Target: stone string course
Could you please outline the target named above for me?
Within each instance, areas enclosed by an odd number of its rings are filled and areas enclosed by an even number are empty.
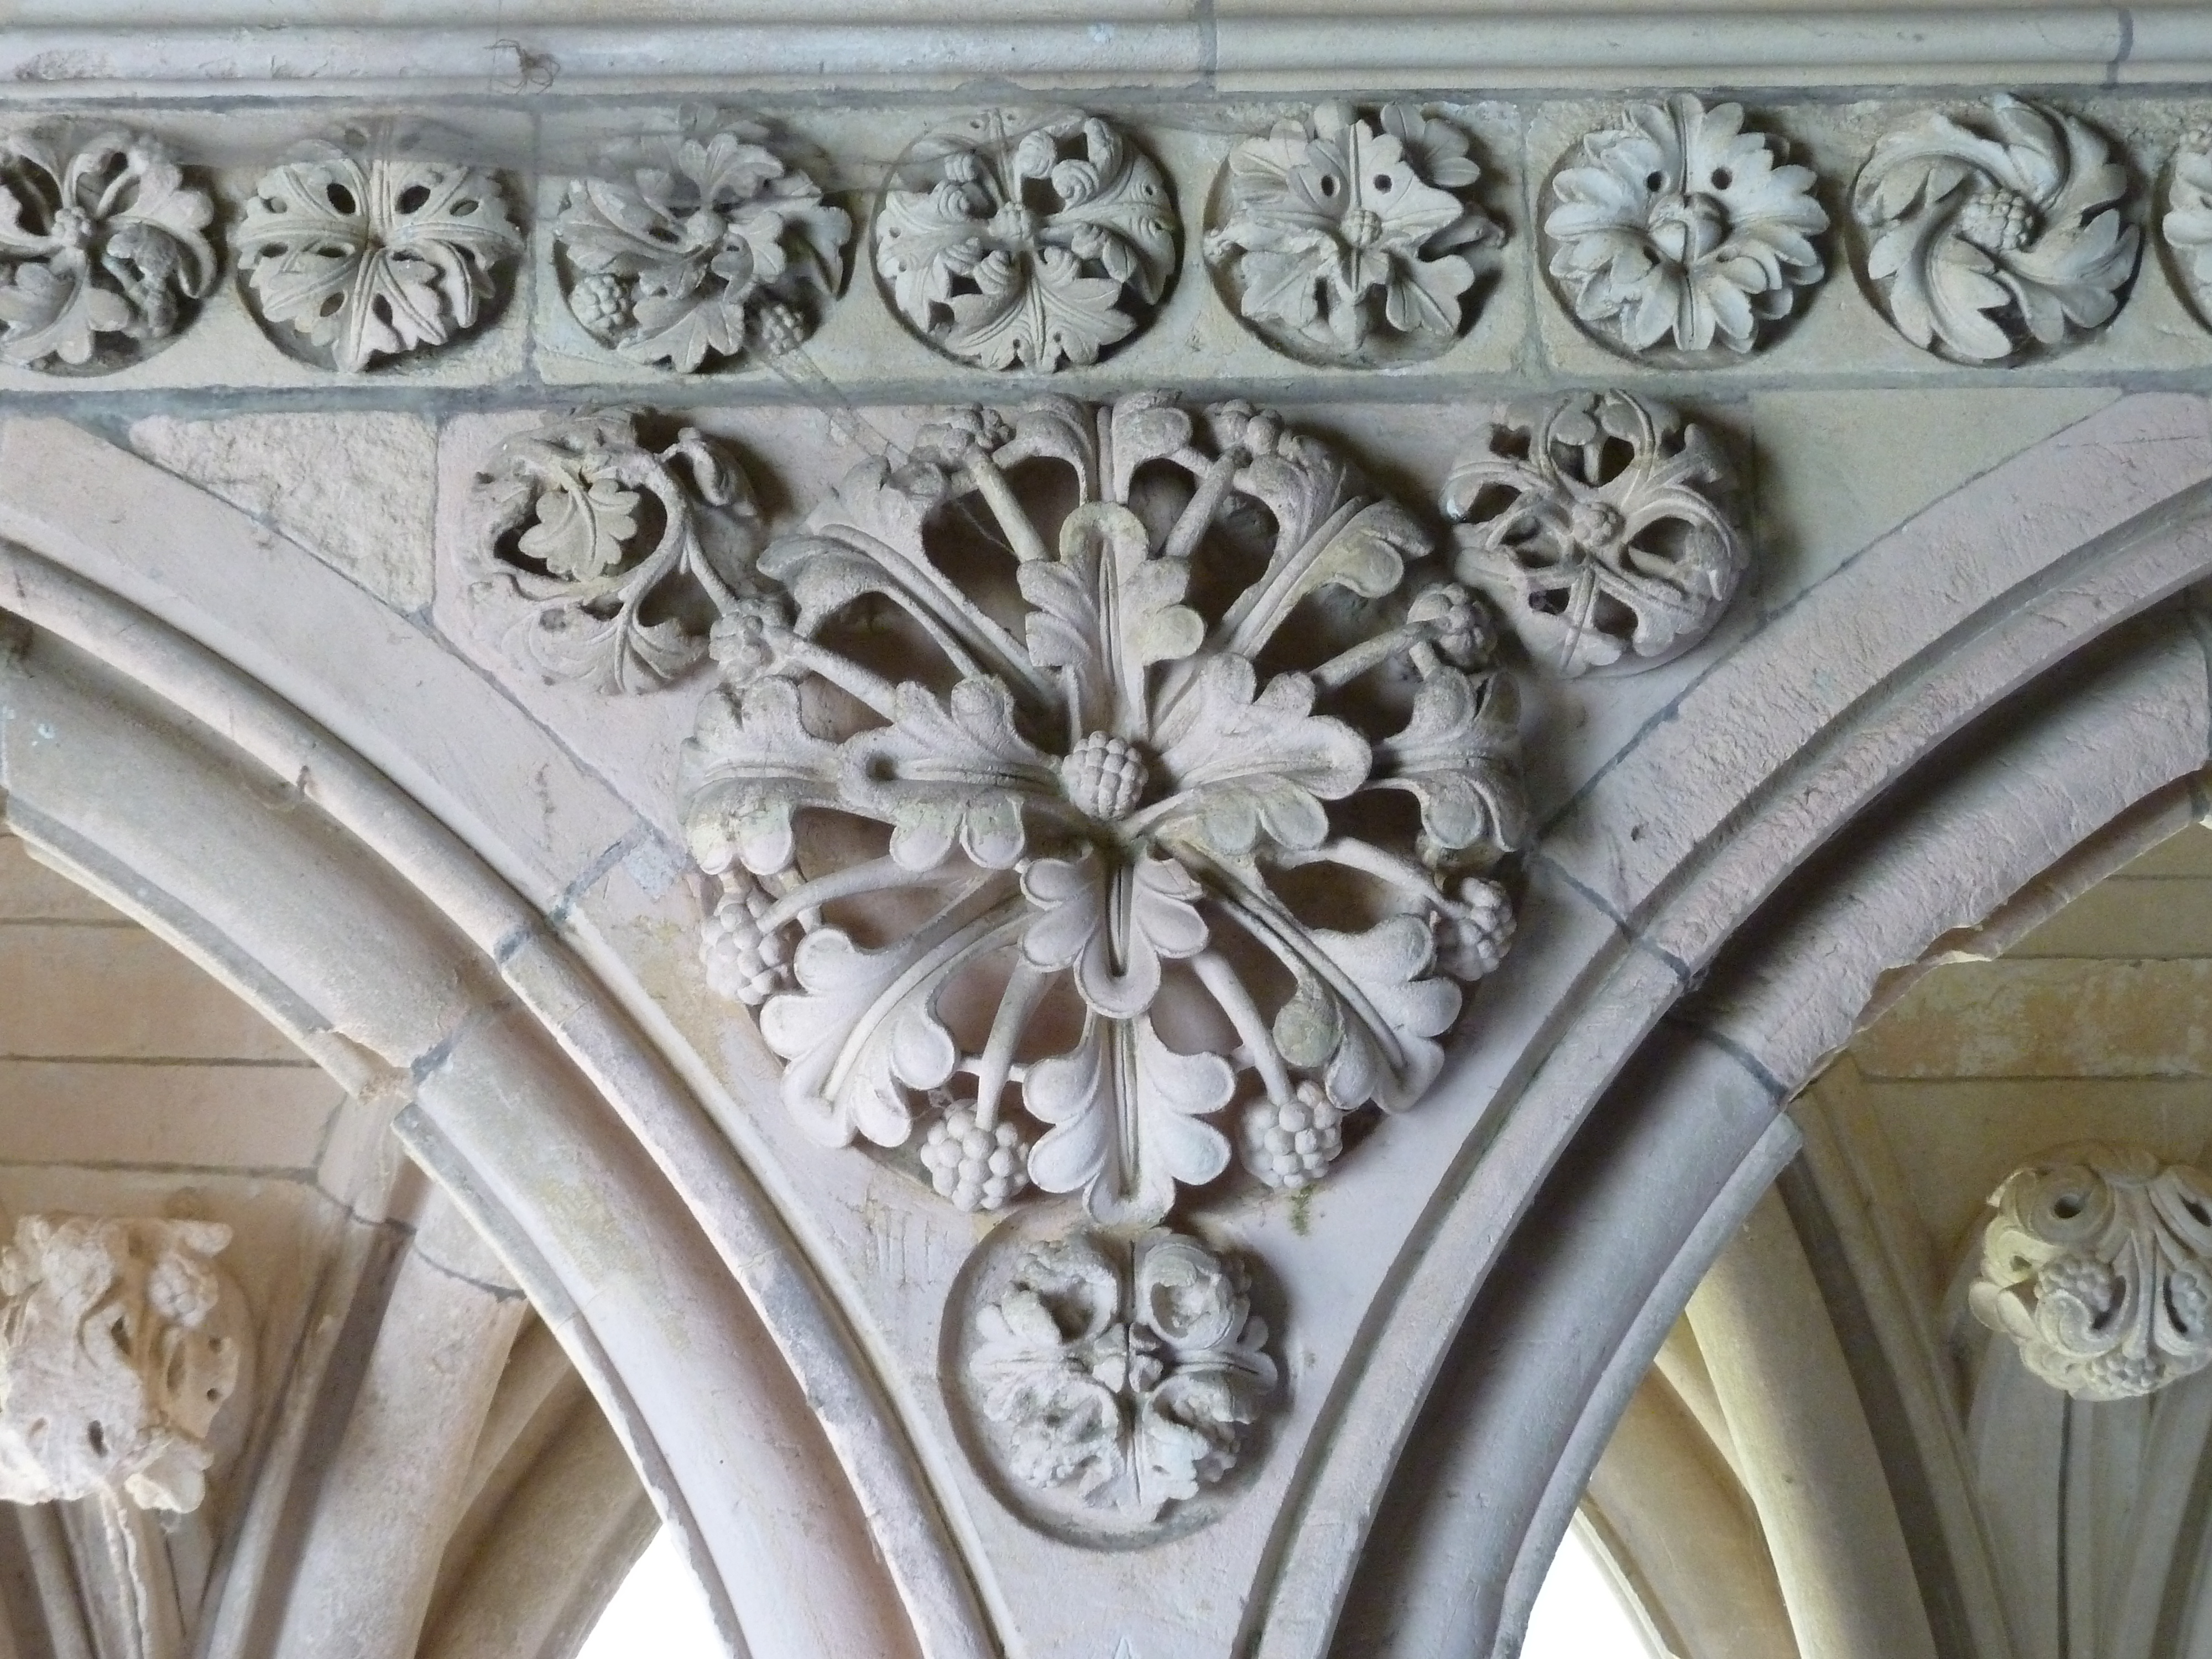
[[[994,109],[920,104],[723,107],[504,101],[341,111],[319,106],[52,111],[15,125],[6,178],[19,210],[0,249],[10,271],[0,389],[47,393],[407,384],[509,397],[690,384],[711,401],[877,401],[1048,374],[1068,390],[1152,384],[1370,396],[1561,383],[1936,382],[1993,363],[2039,374],[2162,378],[2212,366],[2200,295],[2207,160],[2202,100],[2116,93],[1867,100],[1498,99],[1046,105]],[[88,152],[120,128],[175,160],[182,197],[151,214],[174,251],[115,245],[119,206],[87,185],[74,215],[20,163],[27,140]],[[32,295],[76,258],[106,298],[89,362],[44,336]],[[201,234],[222,264],[210,283],[192,240]]]

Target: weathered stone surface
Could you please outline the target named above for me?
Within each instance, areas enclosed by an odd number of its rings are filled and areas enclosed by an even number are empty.
[[[402,612],[425,609],[431,599],[436,435],[430,422],[412,415],[359,413],[238,415],[206,421],[155,416],[132,423],[128,436],[137,452],[273,526]]]

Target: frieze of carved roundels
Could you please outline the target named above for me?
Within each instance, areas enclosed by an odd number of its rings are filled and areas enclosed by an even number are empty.
[[[1961,117],[1932,111],[1893,130],[1879,140],[1854,185],[1851,212],[1867,237],[1864,272],[1898,333],[1917,346],[1966,363],[1997,363],[2063,345],[2111,320],[2135,271],[2141,237],[2126,214],[2127,171],[2103,136],[2077,118],[2000,94],[1983,108]]]
[[[1443,507],[1455,520],[1455,575],[1490,599],[1537,664],[1566,678],[1595,671],[1632,672],[1668,661],[1705,639],[1723,614],[1748,565],[1748,547],[1730,516],[1731,470],[1710,434],[1668,409],[1613,391],[1511,406],[1490,423],[1483,443],[1455,460],[1443,486]]]
[[[1970,1306],[1982,1322],[2014,1340],[2028,1370],[2078,1399],[2113,1400],[2144,1395],[2212,1364],[2212,1177],[2187,1166],[2166,1164],[2143,1149],[2084,1144],[2056,1150],[2008,1176],[1990,1200],[1996,1212],[1984,1230],[1979,1272],[1969,1291]]]
[[[953,1391],[970,1419],[974,1440],[1011,1504],[1046,1528],[1087,1543],[1149,1536],[1204,1523],[1218,1486],[1254,1458],[1261,1417],[1279,1389],[1267,1323],[1252,1312],[1250,1272],[1238,1259],[1188,1237],[1157,1229],[1127,1234],[1082,1230],[1055,1237],[995,1237],[983,1247],[951,1324]]]
[[[925,339],[957,359],[986,369],[1042,372],[1089,364],[1143,326],[1165,293],[1178,261],[1179,223],[1173,191],[1158,167],[1117,126],[1098,116],[1064,111],[1028,119],[998,111],[918,141],[898,162],[876,213],[874,263],[898,313]]]
[[[521,251],[521,237],[508,218],[502,189],[493,173],[466,163],[404,153],[389,131],[372,136],[349,135],[347,142],[311,141],[262,178],[232,234],[239,265],[261,320],[314,362],[349,373],[365,370],[380,359],[441,347],[471,328],[498,295],[500,273]]]
[[[1279,349],[1302,359],[1358,366],[1435,354],[1458,337],[1478,271],[1468,256],[1503,240],[1503,232],[1468,194],[1481,175],[1466,131],[1410,103],[1393,103],[1370,115],[1341,102],[1327,102],[1237,144],[1227,162],[1220,222],[1205,240],[1206,258],[1224,278],[1230,298],[1246,323]]]
[[[230,1241],[230,1228],[209,1222],[32,1216],[19,1220],[12,1243],[0,1252],[0,1501],[29,1504],[90,1498],[143,1508],[188,1512],[200,1505],[216,1454],[210,1440],[216,1418],[240,1386],[247,1357],[239,1297],[212,1261]]]
[[[704,659],[714,621],[738,609],[736,592],[763,538],[750,483],[736,459],[690,428],[678,428],[665,446],[641,441],[636,412],[618,410],[575,415],[506,441],[477,482],[487,511],[472,552],[474,603],[503,615],[509,655],[550,680],[576,680],[616,694],[655,690]]]
[[[636,141],[608,158],[600,175],[572,180],[553,226],[558,277],[571,314],[597,341],[625,359],[683,373],[781,355],[798,346],[817,326],[842,286],[852,221],[843,210],[824,200],[821,186],[781,153],[769,127],[738,118],[702,135]]]
[[[2160,223],[2161,234],[2175,255],[2182,283],[2201,320],[2212,322],[2212,129],[2197,125],[2185,133],[2172,159],[2167,190],[2166,210]]]
[[[58,126],[11,132],[0,139],[0,362],[56,373],[90,374],[126,367],[167,344],[215,286],[220,261],[206,234],[215,216],[210,195],[191,185],[172,149],[159,139],[125,129],[77,130]]]
[[[1815,240],[1829,226],[1809,167],[1781,163],[1780,141],[1745,125],[1742,108],[1730,102],[1708,110],[1695,96],[1678,93],[1663,103],[1631,105],[1615,125],[1589,133],[1552,180],[1544,230],[1550,253],[1548,265],[1577,321],[1607,346],[1632,356],[1669,352],[1723,359],[1751,352],[1768,327],[1790,315],[1801,289],[1819,283],[1825,270]]]
[[[758,557],[757,581],[713,628],[720,676],[681,762],[681,810],[691,851],[722,890],[702,944],[710,983],[747,1006],[784,1066],[784,1104],[823,1142],[919,1147],[920,1170],[957,1203],[988,1208],[1021,1193],[1081,1194],[1100,1223],[1147,1225],[1230,1165],[1229,1114],[1254,1176],[1297,1187],[1327,1170],[1346,1113],[1412,1106],[1436,1074],[1467,983],[1494,968],[1510,933],[1511,909],[1486,871],[1525,830],[1513,683],[1492,665],[1483,608],[1434,563],[1427,533],[1329,447],[1242,404],[1193,412],[1153,392],[1096,406],[1052,398],[1007,414],[971,409],[921,432],[899,466],[872,461]],[[883,826],[888,834],[794,833],[799,815]],[[1368,806],[1410,796],[1410,823]]]

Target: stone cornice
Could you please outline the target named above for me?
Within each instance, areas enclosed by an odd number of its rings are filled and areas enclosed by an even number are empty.
[[[1480,16],[1317,12],[1300,18],[1229,14],[1208,3],[1177,16],[1096,21],[1048,20],[836,22],[774,17],[733,22],[476,23],[447,27],[351,24],[25,27],[0,30],[0,76],[13,97],[261,94],[666,93],[690,88],[809,90],[949,87],[971,82],[1248,90],[1392,86],[1468,89],[1599,87],[1610,90],[1671,85],[2141,84],[2202,80],[2212,67],[2212,12],[2204,8],[2061,7],[1689,9],[1657,5],[1546,15],[1522,9]]]

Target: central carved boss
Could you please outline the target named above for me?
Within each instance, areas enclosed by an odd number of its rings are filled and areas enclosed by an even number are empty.
[[[1193,414],[1154,392],[1097,407],[1051,398],[1007,416],[970,410],[921,432],[901,465],[865,464],[793,533],[768,544],[711,635],[720,677],[684,756],[681,806],[692,853],[722,886],[705,947],[716,988],[759,1009],[760,1030],[785,1063],[786,1104],[823,1142],[904,1146],[927,1118],[922,1161],[938,1188],[964,1207],[997,1208],[1024,1188],[1082,1194],[1101,1222],[1146,1224],[1227,1168],[1231,1141],[1211,1120],[1234,1109],[1247,1167],[1273,1187],[1301,1187],[1328,1170],[1348,1112],[1411,1106],[1435,1076],[1467,982],[1495,967],[1512,928],[1506,895],[1483,873],[1523,832],[1513,684],[1492,665],[1487,613],[1443,572],[1421,579],[1431,539],[1408,512],[1374,495],[1333,448],[1242,404]]]

